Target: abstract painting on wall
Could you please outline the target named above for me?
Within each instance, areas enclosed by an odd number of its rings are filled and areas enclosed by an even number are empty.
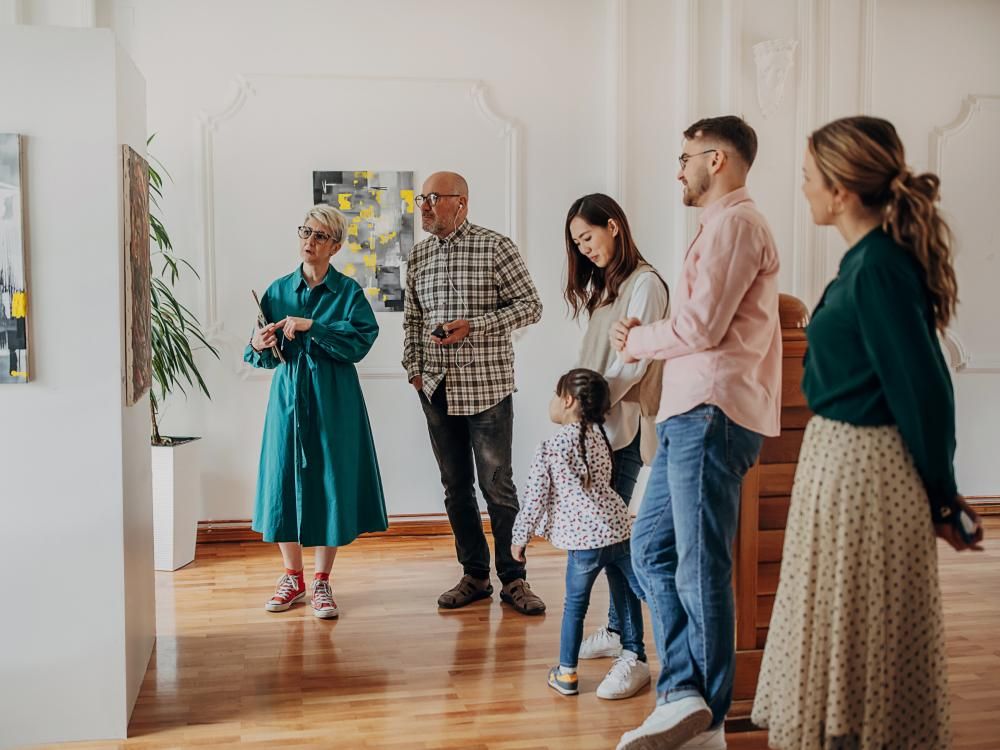
[[[21,139],[18,134],[0,134],[0,384],[28,382],[27,298],[24,244],[22,181],[21,176]]]
[[[326,203],[340,210],[348,219],[349,223],[342,250],[334,257],[333,264],[341,272],[354,278],[366,291],[369,301],[376,312],[387,311],[401,312],[403,308],[405,279],[401,278],[402,268],[414,244],[414,207],[413,171],[313,171],[313,199],[315,204]]]
[[[152,384],[151,345],[151,300],[150,279],[151,275],[148,186],[149,174],[147,161],[126,144],[122,147],[123,181],[123,233],[125,280],[125,315],[126,405],[133,405],[148,391]]]

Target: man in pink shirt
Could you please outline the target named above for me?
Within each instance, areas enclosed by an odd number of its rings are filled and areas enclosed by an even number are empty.
[[[741,481],[759,454],[764,437],[779,434],[781,343],[778,313],[778,257],[770,229],[744,186],[757,149],[756,134],[741,118],[729,116],[699,120],[686,131],[678,178],[684,186],[684,204],[702,208],[699,230],[686,255],[671,317],[643,327],[636,318],[619,322],[611,332],[612,342],[625,360],[664,359],[661,405],[657,419],[659,447],[631,538],[633,566],[651,611],[662,670],[657,683],[657,706],[641,727],[624,734],[618,749],[699,747],[708,749],[725,748],[723,721],[731,703],[735,663],[732,549],[737,530]]]

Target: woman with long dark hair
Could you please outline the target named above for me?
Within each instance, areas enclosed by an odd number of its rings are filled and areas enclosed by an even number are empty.
[[[620,205],[608,195],[597,193],[581,197],[571,205],[564,225],[568,270],[565,297],[574,318],[586,314],[587,326],[576,367],[591,369],[603,375],[610,387],[610,409],[604,423],[613,452],[613,488],[628,505],[642,465],[651,461],[656,450],[655,417],[659,404],[662,362],[648,360],[625,365],[611,345],[609,335],[612,325],[620,320],[635,317],[645,325],[662,319],[668,314],[669,298],[667,286],[639,252],[625,214]],[[608,624],[586,638],[581,647],[580,658],[619,657],[622,651],[620,618],[613,601],[609,607]],[[604,694],[634,693],[634,681],[627,674],[619,686],[605,685]],[[613,668],[609,675],[624,672]]]
[[[814,415],[806,429],[793,488],[780,578],[753,710],[753,722],[768,728],[772,748],[879,750],[886,748],[948,748],[949,718],[935,534],[958,550],[978,548],[983,535],[977,516],[958,494],[954,473],[955,417],[952,383],[937,337],[953,318],[958,300],[949,229],[937,210],[939,179],[935,174],[912,174],[894,126],[882,119],[853,116],[830,123],[811,135],[805,156],[803,189],[816,224],[835,226],[850,247],[818,305],[809,326],[803,389]]]

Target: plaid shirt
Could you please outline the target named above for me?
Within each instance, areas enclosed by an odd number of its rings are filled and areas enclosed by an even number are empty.
[[[446,378],[448,413],[454,415],[474,415],[491,408],[514,391],[512,330],[535,323],[540,319],[542,306],[536,289],[514,242],[496,232],[465,222],[446,238],[428,237],[415,245],[408,258],[404,313],[404,357],[402,363],[410,380],[419,375],[423,378],[423,392],[430,399],[442,380]],[[457,343],[441,347],[432,341],[430,334],[439,324],[465,318],[470,324],[469,336]]]

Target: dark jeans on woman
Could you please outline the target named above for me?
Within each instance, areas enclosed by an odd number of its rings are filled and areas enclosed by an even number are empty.
[[[568,550],[565,602],[561,628],[560,649],[560,666],[576,667],[583,635],[584,620],[588,607],[592,587],[602,569],[606,571],[613,601],[617,599],[621,608],[622,640],[623,648],[635,652],[640,660],[645,661],[646,657],[643,642],[643,623],[640,601],[633,592],[639,590],[639,585],[633,572],[629,540],[623,541],[606,547],[590,550]]]
[[[631,443],[613,453],[614,467],[612,479],[612,487],[622,498],[627,506],[630,504],[639,473],[643,465],[640,453],[640,444],[641,428]],[[616,608],[614,595],[609,601],[608,618],[608,630],[622,635],[622,624]],[[637,587],[636,593],[641,596],[641,591]],[[609,572],[609,586],[611,576]]]
[[[483,528],[474,483],[477,475],[491,521],[497,573],[503,585],[526,576],[524,566],[511,556],[512,528],[519,509],[511,462],[513,416],[511,395],[486,411],[470,416],[448,415],[445,384],[443,380],[429,401],[421,391],[420,399],[427,421],[432,447],[438,464],[445,493],[445,507],[455,538],[457,557],[465,574],[484,581],[490,577],[489,549]]]

